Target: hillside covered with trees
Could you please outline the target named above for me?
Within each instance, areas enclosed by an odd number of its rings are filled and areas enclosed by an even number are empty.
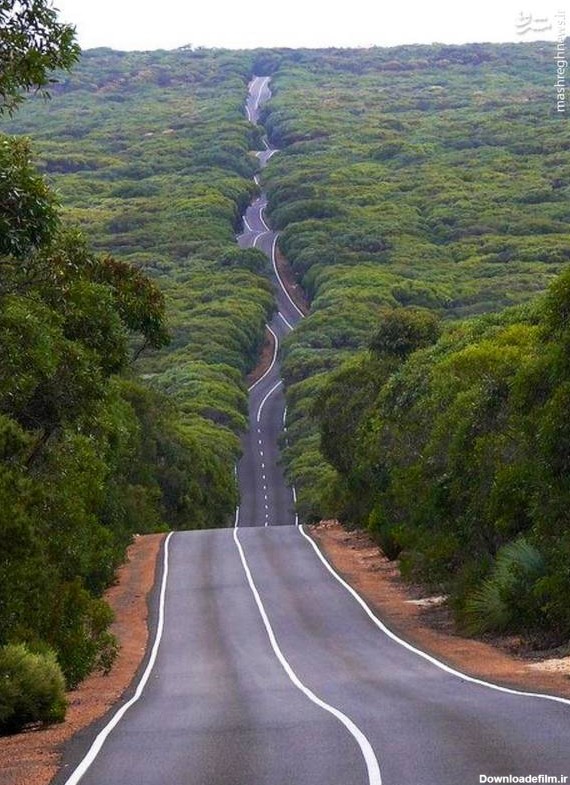
[[[570,137],[550,92],[551,47],[540,45],[486,45],[413,47],[352,53],[281,55],[272,82],[274,94],[264,118],[272,143],[283,148],[266,171],[271,221],[282,231],[280,245],[311,299],[311,313],[287,343],[284,370],[289,406],[288,469],[299,490],[300,510],[305,520],[336,516],[349,525],[369,526],[390,558],[399,558],[405,574],[448,594],[464,630],[539,632],[549,640],[561,641],[569,635],[568,442],[568,273],[563,272],[570,258]]]
[[[3,133],[0,137],[0,465],[2,552],[0,572],[0,667],[0,729],[13,730],[28,721],[58,719],[64,710],[62,684],[73,687],[94,667],[107,669],[117,646],[108,629],[112,615],[101,598],[135,533],[228,525],[238,500],[233,473],[247,411],[246,373],[255,365],[272,301],[262,253],[239,251],[234,240],[244,208],[253,195],[255,162],[247,151],[258,142],[242,115],[251,59],[243,56],[192,52],[131,54],[100,51],[79,56],[71,28],[58,23],[56,13],[42,2],[17,4],[2,10],[2,52],[9,52],[0,79]],[[50,91],[50,101],[26,94],[26,89]]]

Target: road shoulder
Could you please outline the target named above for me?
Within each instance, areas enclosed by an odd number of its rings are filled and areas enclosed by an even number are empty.
[[[325,521],[307,529],[331,565],[362,597],[383,622],[398,635],[416,646],[466,674],[499,684],[528,691],[552,694],[570,698],[570,658],[550,658],[545,660],[533,655],[511,654],[501,647],[509,645],[509,641],[503,640],[494,643],[463,637],[454,632],[449,616],[435,598],[422,598],[416,589],[405,584],[401,578],[396,564],[387,560],[365,532],[347,532],[337,521]],[[516,641],[510,641],[511,646],[516,646]]]
[[[102,717],[121,697],[130,685],[144,657],[148,640],[148,597],[154,585],[159,552],[165,535],[154,534],[137,537],[128,550],[125,564],[119,569],[116,583],[106,592],[105,597],[115,612],[115,621],[112,628],[122,647],[109,675],[92,674],[75,690],[68,693],[69,706],[66,719],[63,723],[45,728],[0,738],[0,785],[47,785],[58,771],[62,747],[76,733]]]

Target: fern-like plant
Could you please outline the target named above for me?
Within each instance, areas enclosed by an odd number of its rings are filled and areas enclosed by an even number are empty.
[[[539,551],[523,537],[506,545],[498,552],[492,573],[465,603],[464,622],[466,630],[472,634],[480,634],[490,632],[506,632],[515,626],[519,629],[532,627],[540,611],[539,600],[534,591],[537,581],[545,574],[545,562]]]

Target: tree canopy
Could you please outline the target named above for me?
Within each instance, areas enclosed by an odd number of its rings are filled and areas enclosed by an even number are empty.
[[[74,26],[61,22],[50,0],[0,0],[0,114],[6,112],[11,113],[24,99],[27,91],[37,91],[49,96],[48,88],[55,82],[54,71],[70,69],[79,58],[80,49],[76,42]]]

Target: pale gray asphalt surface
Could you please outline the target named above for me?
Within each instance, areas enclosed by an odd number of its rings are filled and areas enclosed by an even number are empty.
[[[280,387],[266,402],[257,434],[256,415],[261,400],[279,379],[279,365],[251,393],[250,414],[254,425],[244,440],[244,456],[239,468],[241,501],[239,538],[280,648],[298,677],[317,695],[349,716],[369,739],[379,761],[384,785],[477,785],[481,774],[570,776],[570,706],[531,697],[504,694],[450,675],[397,644],[377,629],[356,602],[326,570],[295,525],[292,495],[283,478],[277,445],[285,405]],[[368,778],[359,747],[340,722],[310,702],[290,681],[271,648],[230,530],[176,533],[171,542],[170,576],[167,584],[165,629],[155,668],[141,700],[128,711],[81,782],[88,785],[366,785]],[[79,735],[66,751],[66,768],[54,782],[63,783],[95,733],[94,728]],[[239,239],[246,246],[264,229],[258,214],[263,200],[249,208],[247,218],[252,230]],[[278,306],[292,325],[300,317],[280,292]],[[274,236],[270,232],[257,240],[257,245],[269,252]],[[278,316],[271,325],[280,336],[288,330]],[[262,460],[265,464],[268,511],[264,500]]]

